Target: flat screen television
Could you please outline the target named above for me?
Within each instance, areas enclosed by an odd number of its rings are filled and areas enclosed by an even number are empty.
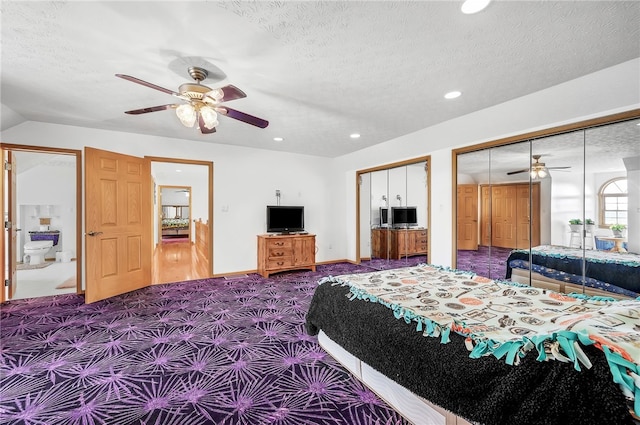
[[[406,227],[417,226],[417,207],[391,207],[391,222],[393,227],[398,228],[402,228]]]
[[[388,217],[388,213],[389,211],[387,207],[380,207],[380,215],[379,213],[380,220],[380,224],[379,222],[380,227],[387,227],[389,223]]]
[[[304,206],[267,206],[266,210],[267,228],[267,232],[274,233],[283,233],[300,232],[304,231]]]

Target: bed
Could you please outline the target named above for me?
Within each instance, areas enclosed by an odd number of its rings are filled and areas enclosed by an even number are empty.
[[[170,219],[166,218],[162,220],[162,238],[189,238],[189,219],[175,218]]]
[[[531,249],[531,260],[529,250],[512,250],[507,260],[507,267],[506,278],[516,282],[529,283],[529,266],[531,262],[532,280],[532,285],[566,293],[575,292],[582,292],[582,285],[584,281],[585,293],[589,295],[610,296],[617,298],[637,298],[640,294],[640,255],[632,253],[625,253],[596,250],[586,250],[550,245],[540,245]],[[585,257],[584,265],[586,278],[582,278],[583,253]]]
[[[320,344],[334,357],[410,421],[418,425],[505,424],[638,424],[632,412],[640,410],[639,403],[632,401],[640,389],[629,383],[629,370],[637,374],[640,352],[640,300],[611,301],[585,296],[569,297],[558,293],[502,281],[494,281],[468,273],[426,265],[370,273],[329,277],[321,280],[315,292],[306,317],[306,329],[309,334],[318,336]],[[542,321],[548,333],[531,331]],[[598,344],[582,341],[583,335],[591,335]],[[627,355],[631,360],[615,362]],[[502,339],[494,339],[493,332],[500,334]]]

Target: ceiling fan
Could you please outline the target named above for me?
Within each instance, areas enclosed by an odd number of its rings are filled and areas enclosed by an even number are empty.
[[[514,171],[508,172],[507,175],[520,174],[518,173],[528,172],[532,179],[541,179],[545,178],[549,174],[549,170],[567,169],[571,168],[570,166],[554,167],[546,167],[545,163],[539,161],[542,155],[532,155],[533,161],[530,168]]]
[[[196,83],[185,83],[179,86],[178,92],[173,91],[125,74],[114,74],[118,77],[171,95],[185,101],[180,104],[167,104],[126,111],[125,113],[135,115],[171,109],[175,109],[177,117],[185,127],[193,127],[197,120],[201,133],[206,134],[215,132],[218,124],[217,115],[220,114],[264,129],[269,125],[268,121],[228,107],[221,103],[246,97],[246,93],[231,84],[221,88],[212,89],[200,83],[208,77],[208,71],[203,68],[194,66],[188,68],[189,75],[194,79]]]

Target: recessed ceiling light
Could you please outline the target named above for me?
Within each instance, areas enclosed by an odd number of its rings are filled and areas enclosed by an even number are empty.
[[[183,171],[179,169],[176,169],[176,173],[177,171],[178,173]]]
[[[274,137],[273,140],[279,142],[283,141],[284,139],[281,137]]]
[[[473,14],[479,12],[487,7],[491,0],[466,0],[461,7],[461,11],[466,14]]]
[[[360,134],[358,133],[354,133],[350,135],[350,138],[355,139],[360,138]]]
[[[443,96],[447,99],[454,99],[461,96],[462,93],[459,91],[452,91],[447,93]]]

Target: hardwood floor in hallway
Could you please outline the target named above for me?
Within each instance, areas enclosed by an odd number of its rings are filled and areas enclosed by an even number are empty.
[[[207,259],[198,255],[195,245],[191,243],[188,241],[180,241],[162,242],[157,245],[154,252],[153,259],[152,282],[155,284],[175,282],[205,278],[211,275]]]

